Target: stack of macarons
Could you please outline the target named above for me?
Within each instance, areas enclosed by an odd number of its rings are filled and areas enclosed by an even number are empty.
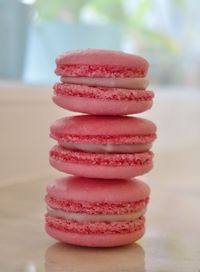
[[[54,122],[50,128],[50,135],[57,143],[50,151],[50,164],[58,170],[70,175],[58,179],[48,184],[45,200],[47,205],[46,224],[46,230],[48,234],[58,240],[71,244],[96,247],[108,247],[124,245],[138,240],[143,236],[145,229],[145,219],[144,215],[149,201],[150,188],[147,184],[135,178],[149,172],[153,166],[153,154],[151,150],[152,144],[156,137],[156,126],[151,121],[138,117],[126,115],[144,112],[151,108],[154,93],[147,89],[148,81],[146,77],[148,69],[148,63],[144,58],[122,52],[107,50],[89,49],[67,52],[59,56],[56,60],[56,73],[62,80],[54,85],[53,102],[62,108],[83,114],[62,118]]]

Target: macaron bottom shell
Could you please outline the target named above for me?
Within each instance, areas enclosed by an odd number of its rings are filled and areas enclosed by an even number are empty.
[[[135,114],[143,112],[151,108],[153,103],[152,100],[142,101],[129,101],[103,100],[90,98],[86,98],[73,96],[53,96],[53,102],[60,107],[74,112],[78,112],[96,115],[120,115]]]
[[[66,173],[79,176],[91,178],[110,179],[120,178],[119,179],[134,177],[142,175],[148,172],[153,168],[153,164],[152,162],[146,165],[126,166],[111,166],[91,165],[77,164],[66,162],[59,161],[52,158],[49,159],[51,166],[60,171]]]
[[[93,247],[112,247],[126,245],[130,244],[138,240],[143,236],[145,232],[145,228],[144,227],[141,229],[131,233],[127,233],[119,234],[121,233],[113,234],[84,234],[68,232],[64,232],[51,227],[46,224],[45,227],[46,232],[52,237],[57,240],[63,242],[70,244],[82,246]]]
[[[58,145],[56,145],[51,149],[49,154],[50,156],[49,161],[51,165],[58,170],[62,172],[79,176],[93,178],[111,179],[116,178],[128,178],[137,176],[142,175],[146,173],[152,169],[153,165],[153,160],[152,162],[153,154],[151,151],[144,152],[131,154],[109,154],[105,153],[101,154],[97,153],[81,152],[70,150],[68,150]]]

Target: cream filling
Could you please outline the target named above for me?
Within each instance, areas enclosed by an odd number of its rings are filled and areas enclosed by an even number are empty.
[[[133,213],[121,214],[122,215],[114,214],[105,215],[101,214],[95,214],[77,213],[73,213],[60,210],[52,208],[48,206],[47,205],[47,210],[49,214],[53,216],[62,218],[67,220],[82,221],[92,221],[99,222],[103,221],[104,222],[123,221],[131,221],[136,219],[145,214],[146,210],[146,208],[142,210]]]
[[[145,90],[149,83],[149,80],[146,78],[99,78],[79,77],[61,77],[61,81],[65,83],[70,83],[75,84],[92,86],[109,87],[117,88],[134,89],[140,89]]]
[[[142,144],[102,144],[74,143],[68,143],[60,141],[59,140],[59,144],[69,150],[74,150],[87,152],[98,153],[130,153],[143,152],[148,150],[152,147],[152,143]]]

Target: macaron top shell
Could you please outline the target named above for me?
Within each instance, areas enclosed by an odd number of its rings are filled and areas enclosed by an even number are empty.
[[[61,178],[54,181],[48,184],[47,191],[48,196],[53,198],[65,200],[79,201],[96,202],[116,203],[127,202],[136,202],[148,198],[150,193],[150,189],[148,185],[136,179],[122,179],[104,180],[92,179],[74,176],[74,177]]]
[[[50,128],[50,134],[53,139],[69,142],[77,142],[77,139],[82,137],[82,142],[105,143],[140,143],[149,142],[153,141],[156,137],[156,126],[150,121],[143,118],[131,117],[119,116],[121,117],[105,116],[80,115],[78,116],[68,117],[62,118],[54,122]]]
[[[79,76],[102,77],[132,77],[136,76],[140,77],[144,77],[147,73],[149,65],[147,61],[143,58],[139,56],[134,55],[119,51],[106,50],[98,49],[86,49],[80,50],[66,52],[57,57],[56,62],[57,67],[55,71],[56,75],[67,76]],[[69,69],[73,67],[75,69]]]

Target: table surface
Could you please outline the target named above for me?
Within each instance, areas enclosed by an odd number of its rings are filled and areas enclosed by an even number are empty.
[[[159,125],[159,137],[155,149],[154,170],[149,174],[140,178],[151,186],[151,197],[146,218],[146,235],[136,244],[123,247],[107,249],[99,249],[85,248],[61,244],[46,235],[44,231],[44,215],[46,207],[43,200],[47,183],[52,177],[42,176],[38,178],[21,179],[16,176],[16,182],[8,183],[2,181],[0,189],[0,271],[11,272],[60,272],[64,271],[75,272],[101,272],[138,272],[153,272],[157,271],[168,272],[174,271],[189,272],[200,272],[200,266],[200,184],[199,159],[200,143],[199,139],[200,131],[199,117],[200,107],[195,98],[188,107],[188,97],[185,104],[181,99],[182,107],[177,107],[178,99],[174,104],[170,102],[170,111],[166,104],[166,96],[158,103],[159,107],[152,119]],[[62,174],[56,173],[57,177]]]

